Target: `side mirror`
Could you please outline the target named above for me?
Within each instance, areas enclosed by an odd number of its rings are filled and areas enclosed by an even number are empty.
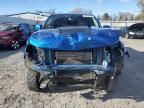
[[[103,28],[111,28],[111,26],[109,25],[104,25]]]
[[[42,29],[42,26],[37,24],[35,26],[35,31],[38,31]]]

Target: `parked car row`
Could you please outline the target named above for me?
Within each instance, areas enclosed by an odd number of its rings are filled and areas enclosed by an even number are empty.
[[[139,38],[140,39],[144,38],[144,23],[138,23],[134,24],[128,28],[128,31],[126,35],[124,36],[127,38],[131,38],[131,39],[135,38]]]
[[[120,32],[121,30],[121,33],[120,33],[122,37],[124,37],[128,39],[143,39],[144,37],[144,23],[138,23],[134,24],[128,27],[125,27],[121,28]]]
[[[30,35],[31,35],[32,31],[30,25],[26,23],[22,23],[18,25],[12,24],[7,24],[0,26],[0,47],[9,47],[15,50],[20,48],[21,45],[25,44]]]
[[[118,28],[117,29],[122,37],[124,37],[128,39],[143,39],[144,37],[144,23],[137,23],[135,24],[134,24],[130,26]],[[106,26],[103,26],[103,28],[112,28],[112,27],[108,25],[104,25]]]

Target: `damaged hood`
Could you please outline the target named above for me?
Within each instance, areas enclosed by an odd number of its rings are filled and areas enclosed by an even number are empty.
[[[58,50],[80,50],[92,48],[102,47],[107,46],[111,46],[119,42],[119,34],[117,30],[109,29],[91,29],[90,32],[81,32],[65,33],[51,32],[47,30],[43,30],[33,33],[29,39],[27,43],[40,48],[44,48]],[[54,30],[57,31],[59,30]]]

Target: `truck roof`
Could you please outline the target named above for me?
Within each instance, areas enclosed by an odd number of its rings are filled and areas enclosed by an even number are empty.
[[[95,16],[91,14],[81,14],[69,13],[60,13],[58,14],[51,14],[54,15],[78,15],[83,16],[81,15],[91,16]]]

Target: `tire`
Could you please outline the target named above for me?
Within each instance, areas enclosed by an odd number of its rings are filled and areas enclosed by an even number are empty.
[[[33,71],[29,69],[27,69],[27,71],[25,75],[26,84],[29,90],[36,91],[37,93],[40,89],[40,82],[39,81],[40,77],[40,73]]]
[[[115,49],[114,54],[115,60],[115,64],[118,64],[116,66],[116,70],[117,68],[115,75],[114,74],[114,78],[111,79],[112,76],[108,77],[105,79],[106,89],[107,92],[111,92],[115,90],[114,89],[116,85],[118,80],[118,76],[122,73],[123,64],[123,60],[121,56],[121,53],[119,49]]]
[[[118,79],[109,79],[106,86],[106,92],[108,93],[113,92],[116,86],[117,82]]]
[[[11,46],[13,50],[16,50],[20,48],[20,44],[19,41],[15,40],[14,39]]]
[[[123,60],[121,56],[121,52],[119,50],[115,50],[115,62],[116,60],[115,64],[117,64],[116,67],[117,68],[116,72],[117,70],[116,75],[116,79],[122,72],[121,73],[123,66],[123,63],[124,65]]]

